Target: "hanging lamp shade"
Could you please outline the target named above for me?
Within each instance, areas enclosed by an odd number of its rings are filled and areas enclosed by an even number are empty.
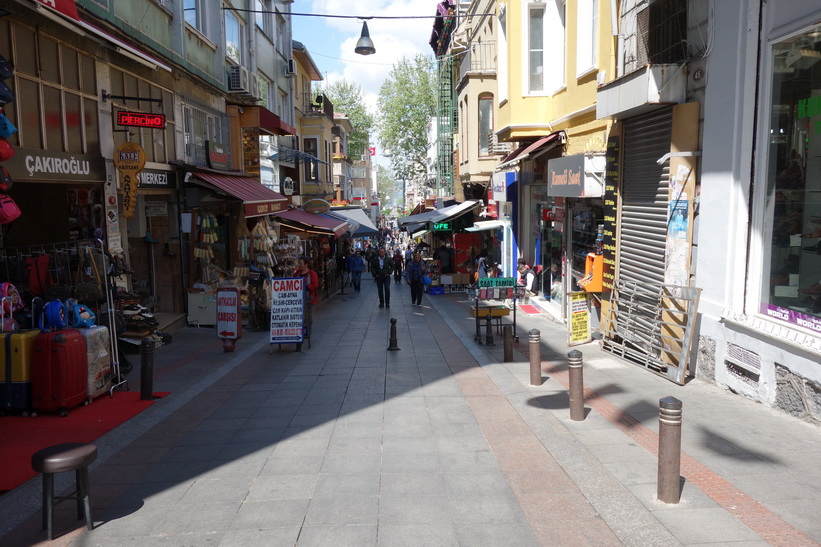
[[[367,22],[363,20],[363,26],[360,38],[357,43],[355,49],[355,53],[362,55],[367,55],[374,54],[376,51],[373,43],[369,35],[369,31],[368,29]]]

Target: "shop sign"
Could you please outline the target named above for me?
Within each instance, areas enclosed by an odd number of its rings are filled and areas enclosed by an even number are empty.
[[[75,21],[79,21],[79,17],[76,5],[75,0],[35,0],[36,2],[54,10],[63,15]]]
[[[478,278],[478,288],[515,288],[516,284],[516,279],[512,277],[504,277],[500,278]]]
[[[133,175],[135,178],[144,167],[146,162],[146,157],[145,152],[139,144],[132,142],[126,142],[118,146],[115,151],[113,160],[116,169],[122,173]]]
[[[272,295],[271,304],[270,343],[299,343],[303,342],[304,307],[305,293],[304,286],[305,280],[301,278],[284,278],[271,280],[271,289]]]
[[[821,333],[821,318],[815,317],[799,311],[772,305],[765,302],[761,302],[760,307],[760,312],[767,317],[788,323],[797,326],[808,329],[817,333]]]
[[[293,195],[295,188],[294,180],[290,177],[286,177],[283,181],[282,187],[284,195],[289,196]]]
[[[617,189],[619,185],[620,169],[620,136],[614,135],[608,138],[606,151],[605,182],[603,204],[603,228],[602,237],[603,273],[603,292],[608,293],[612,291],[615,279],[616,257],[616,240],[615,236],[617,212]]]
[[[331,207],[330,203],[325,200],[321,199],[310,199],[303,204],[302,209],[307,212],[313,214],[321,214],[327,212]]]
[[[145,201],[145,215],[148,217],[168,217],[168,203],[165,201]]]
[[[206,157],[208,166],[213,169],[229,169],[229,156],[227,152],[227,148],[225,144],[212,141],[205,141],[205,145],[207,153],[207,157]]]
[[[174,171],[143,170],[139,174],[138,178],[140,187],[145,188],[174,188],[175,186]]]
[[[583,154],[564,157],[550,160],[548,163],[548,194],[551,196],[574,197],[584,197],[585,168],[585,158]]]
[[[244,208],[245,216],[248,218],[266,215],[283,210],[284,202],[259,202],[245,203]]]
[[[137,201],[137,189],[138,183],[136,178],[130,174],[124,173],[121,172],[123,197],[123,217],[129,219],[133,217],[136,209]]]
[[[166,127],[166,120],[165,115],[124,111],[117,112],[117,125],[122,126],[128,126],[158,129],[162,129]]]
[[[219,289],[217,293],[216,320],[216,327],[217,337],[221,339],[226,339],[235,340],[242,337],[242,326],[240,308],[240,300],[239,289],[224,287]]]
[[[590,320],[589,297],[587,292],[572,292],[568,294],[569,319],[568,326],[568,346],[574,346],[590,342],[592,339],[590,328]]]
[[[451,223],[449,222],[438,222],[433,224],[433,231],[438,232],[450,232],[452,228]]]
[[[23,173],[34,180],[68,182],[102,182],[106,180],[105,159],[100,156],[82,155],[32,149],[14,146],[15,156],[3,162],[3,166],[10,172],[15,179],[22,178]]]

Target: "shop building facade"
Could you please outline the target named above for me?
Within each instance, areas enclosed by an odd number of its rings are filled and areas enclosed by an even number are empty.
[[[705,69],[709,79],[705,99],[703,167],[698,246],[698,285],[703,288],[697,374],[739,393],[818,424],[821,417],[821,313],[818,302],[821,256],[817,251],[821,210],[821,130],[821,25],[821,8],[813,1],[782,3],[750,1],[729,4],[714,3],[715,40]]]

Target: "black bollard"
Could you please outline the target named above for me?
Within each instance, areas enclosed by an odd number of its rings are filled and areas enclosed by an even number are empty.
[[[670,396],[659,399],[659,437],[657,494],[659,501],[670,504],[678,504],[680,497],[680,463],[681,447],[682,401]]]
[[[152,338],[144,338],[141,343],[140,347],[141,365],[141,383],[140,388],[141,394],[139,399],[153,401],[153,356],[156,343]]]
[[[492,327],[492,317],[489,312],[486,316],[486,336],[485,345],[490,346],[495,346],[494,337]]]
[[[570,418],[574,421],[584,421],[584,416],[583,373],[583,354],[577,350],[573,350],[568,353],[569,379],[569,400]]]
[[[387,349],[389,351],[401,351],[397,344],[397,332],[396,327],[397,319],[391,317],[390,321],[391,325],[390,331],[389,346]]]
[[[542,384],[541,369],[541,356],[540,331],[536,329],[532,329],[528,334],[529,344],[530,372],[530,382],[532,386],[538,386]]]
[[[503,327],[503,348],[504,362],[513,362],[513,341],[512,326],[507,325]]]

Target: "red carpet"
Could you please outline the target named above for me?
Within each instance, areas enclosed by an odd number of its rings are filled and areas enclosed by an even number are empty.
[[[519,306],[522,311],[527,315],[538,315],[541,313],[539,309],[535,306],[533,305],[525,304]]]
[[[31,456],[40,449],[57,444],[72,442],[91,442],[150,406],[154,401],[140,401],[140,392],[115,392],[113,397],[103,396],[96,399],[88,406],[81,406],[71,410],[66,418],[53,414],[43,414],[36,417],[25,417],[10,415],[0,417],[0,461],[3,469],[0,475],[0,494],[13,489],[36,475],[30,464]],[[154,393],[156,398],[168,394]]]

